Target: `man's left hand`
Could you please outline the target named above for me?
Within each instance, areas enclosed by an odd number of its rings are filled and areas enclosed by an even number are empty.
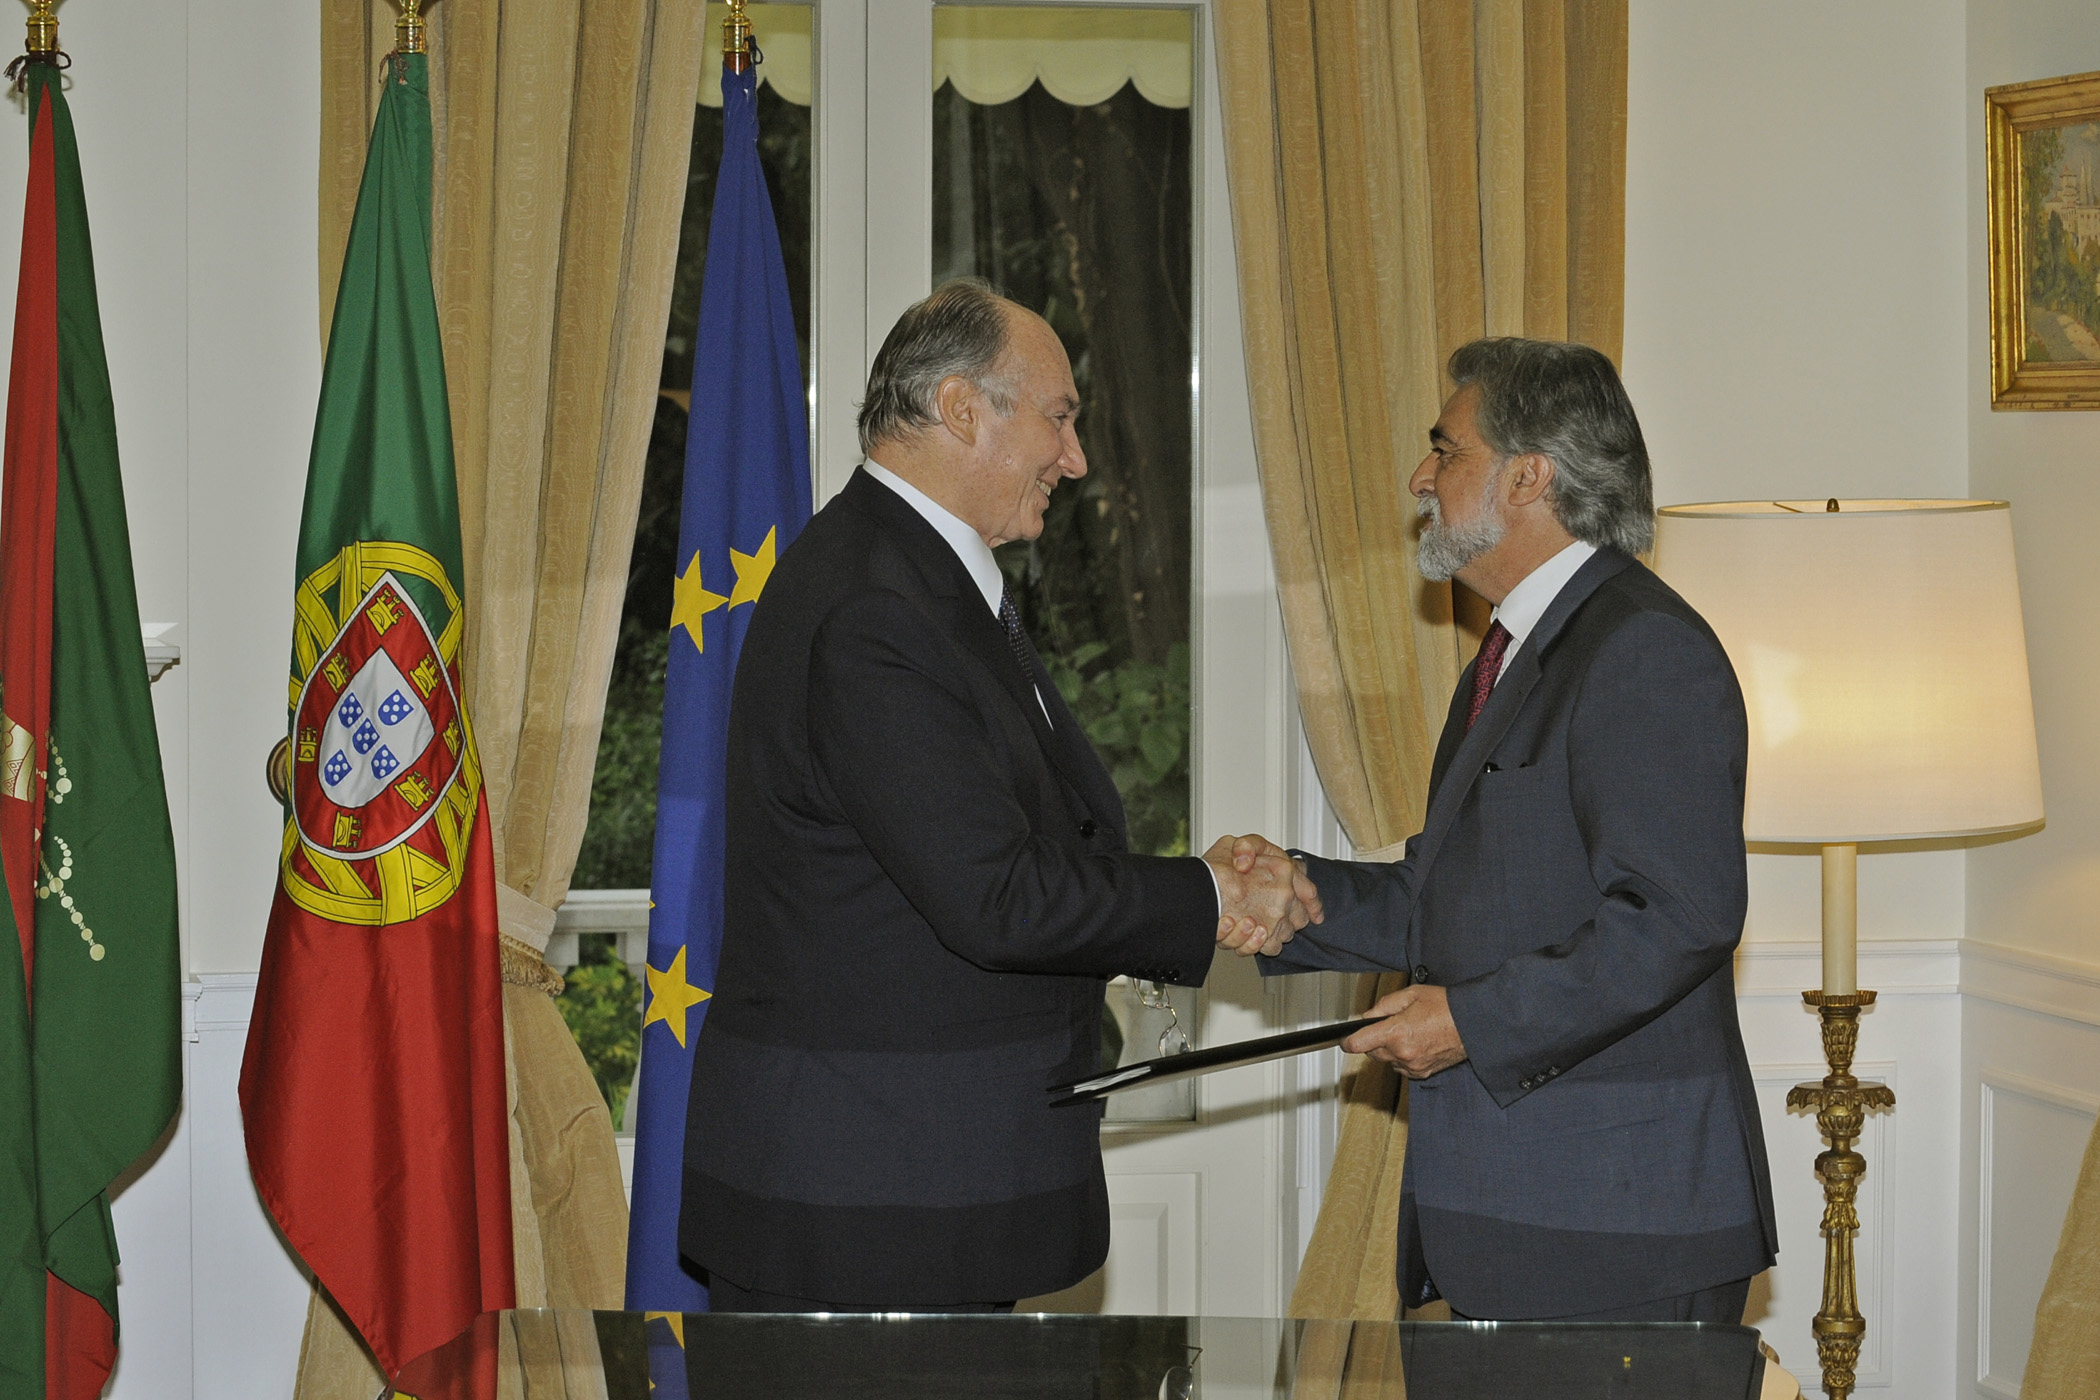
[[[1406,987],[1380,1000],[1365,1014],[1386,1019],[1343,1040],[1341,1047],[1347,1053],[1363,1054],[1390,1065],[1409,1078],[1423,1078],[1463,1062],[1468,1057],[1459,1032],[1449,1013],[1446,989],[1431,984]]]

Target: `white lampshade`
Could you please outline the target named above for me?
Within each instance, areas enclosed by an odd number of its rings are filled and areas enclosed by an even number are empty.
[[[1745,692],[1751,731],[1745,835],[1755,841],[1820,844],[1974,835],[2032,826],[2044,817],[2009,505],[1984,501],[1858,500],[1829,512],[1824,501],[1748,502],[1670,506],[1658,512],[1655,570],[1709,621],[1729,654]]]

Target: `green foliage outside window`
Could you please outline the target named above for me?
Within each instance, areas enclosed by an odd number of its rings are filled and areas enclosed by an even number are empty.
[[[1131,848],[1160,855],[1189,854],[1189,649],[1186,643],[1173,643],[1162,666],[1131,658],[1114,665],[1100,665],[1109,649],[1105,643],[1091,642],[1066,655],[1045,655],[1046,667],[1112,775],[1125,803]]]
[[[641,988],[625,964],[618,960],[614,935],[585,935],[580,941],[583,961],[564,975],[566,987],[556,1003],[608,1105],[616,1130],[620,1127],[639,1052]]]

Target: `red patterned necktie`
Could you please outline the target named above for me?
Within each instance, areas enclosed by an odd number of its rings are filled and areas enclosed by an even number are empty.
[[[1499,677],[1503,658],[1512,635],[1497,621],[1492,624],[1485,637],[1476,660],[1472,689],[1467,714],[1466,727],[1468,732],[1481,713]]]

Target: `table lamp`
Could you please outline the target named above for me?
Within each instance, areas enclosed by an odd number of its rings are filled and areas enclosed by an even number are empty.
[[[1828,1077],[1789,1091],[1788,1108],[1812,1108],[1831,1146],[1815,1163],[1824,1188],[1826,1255],[1821,1309],[1813,1319],[1825,1394],[1833,1400],[1851,1395],[1865,1326],[1855,1295],[1856,1191],[1866,1163],[1853,1147],[1867,1110],[1893,1106],[1893,1091],[1851,1075],[1860,1012],[1876,995],[1856,985],[1856,861],[1860,843],[1978,836],[2036,826],[2043,808],[2009,505],[1985,500],[1829,500],[1674,505],[1658,512],[1654,568],[1715,628],[1746,694],[1749,723],[1746,840],[1822,847],[1822,987],[1803,996],[1820,1014]]]

